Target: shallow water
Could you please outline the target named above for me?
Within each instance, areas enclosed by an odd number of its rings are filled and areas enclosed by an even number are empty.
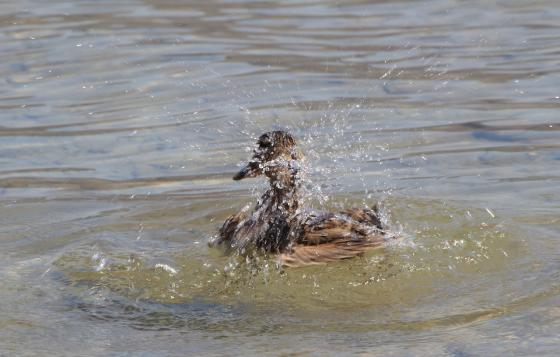
[[[560,196],[558,189],[560,178],[560,4],[556,1],[448,1],[337,2],[321,1],[259,2],[225,1],[196,2],[132,0],[122,2],[29,0],[16,2],[0,1],[0,301],[0,355],[300,355],[396,355],[401,356],[556,355],[560,344]],[[258,134],[278,127],[292,131],[307,155],[312,206],[331,209],[380,203],[392,228],[404,236],[403,242],[362,258],[319,267],[280,269],[271,258],[247,263],[206,245],[226,217],[255,199],[264,181],[230,181]]]

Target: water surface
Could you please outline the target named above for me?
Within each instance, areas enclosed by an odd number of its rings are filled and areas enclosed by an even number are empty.
[[[26,1],[0,3],[0,355],[258,355],[395,355],[399,356],[556,355],[560,344],[560,248],[560,134],[560,4],[556,1],[313,1],[258,2],[228,1]],[[252,201],[264,187],[264,181],[232,182],[231,177],[249,154],[247,149],[262,132],[279,128],[292,131],[308,156],[310,205],[331,209],[380,203],[388,223],[405,237],[404,242],[358,259],[325,266],[284,270],[269,259],[247,262],[206,246],[226,217]]]

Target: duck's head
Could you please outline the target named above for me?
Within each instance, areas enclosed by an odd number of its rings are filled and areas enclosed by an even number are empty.
[[[264,174],[270,179],[271,183],[281,182],[288,183],[293,181],[297,172],[297,166],[296,161],[301,158],[301,154],[297,148],[295,139],[285,131],[271,131],[260,136],[257,142],[258,147],[254,149],[254,153],[249,163],[238,172],[232,179],[239,180],[246,178],[256,177]]]

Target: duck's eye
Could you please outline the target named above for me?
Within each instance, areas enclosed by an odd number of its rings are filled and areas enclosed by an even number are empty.
[[[259,147],[263,148],[267,148],[271,146],[271,142],[269,138],[268,137],[264,137],[259,140]]]

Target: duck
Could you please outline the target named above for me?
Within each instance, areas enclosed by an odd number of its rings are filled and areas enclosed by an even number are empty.
[[[267,176],[269,183],[269,187],[258,200],[251,211],[246,207],[239,212],[228,217],[221,227],[212,245],[225,247],[228,252],[235,251],[241,254],[257,251],[275,256],[280,266],[297,267],[327,263],[359,256],[369,251],[383,247],[394,238],[388,231],[380,219],[377,207],[369,208],[352,208],[336,212],[327,212],[308,209],[301,203],[303,192],[303,155],[297,145],[294,137],[286,131],[279,130],[265,133],[259,137],[251,159],[232,177],[235,181],[262,176]]]

